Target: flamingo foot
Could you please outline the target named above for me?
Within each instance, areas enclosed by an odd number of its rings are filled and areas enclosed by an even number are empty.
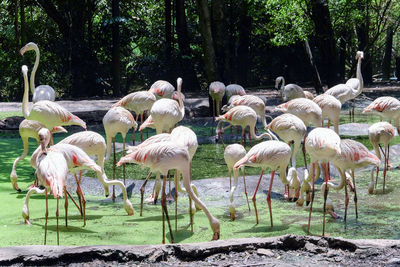
[[[331,211],[328,211],[331,216],[335,219],[338,219],[339,217],[334,211],[330,210]]]
[[[236,220],[235,219],[235,213],[233,212],[230,213],[232,221]]]
[[[212,239],[212,241],[215,240],[219,240],[220,238],[220,232],[214,232]]]

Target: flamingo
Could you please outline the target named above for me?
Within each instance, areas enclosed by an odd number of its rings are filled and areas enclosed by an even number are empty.
[[[242,145],[236,144],[231,144],[226,147],[224,153],[224,159],[228,169],[230,177],[230,204],[229,209],[231,216],[232,220],[235,220],[235,210],[234,197],[234,193],[237,187],[238,182],[239,170],[237,169],[232,169],[235,163],[246,155],[246,150]],[[246,197],[249,210],[250,212],[250,209],[245,179],[244,166],[242,166],[241,169],[243,176],[243,180],[245,192]],[[233,172],[234,179],[233,186],[231,186],[231,182],[232,172]]]
[[[389,160],[389,151],[390,143],[393,139],[395,135],[395,129],[390,123],[386,122],[379,122],[370,126],[368,130],[369,136],[370,141],[374,149],[376,155],[381,161],[381,157],[380,148],[381,150],[380,143],[384,143],[384,153],[383,151],[384,159],[384,172],[383,193],[385,190],[386,172],[390,165]],[[377,177],[378,179],[379,166],[377,168]]]
[[[86,123],[82,120],[55,102],[52,102],[47,100],[43,100],[33,104],[31,110],[29,110],[28,105],[29,100],[28,99],[29,91],[27,75],[28,69],[26,65],[22,65],[22,71],[24,79],[24,92],[22,106],[22,110],[25,118],[30,120],[34,120],[38,121],[44,125],[48,129],[52,129],[56,126],[78,125],[86,130]]]
[[[296,158],[302,141],[307,133],[307,129],[303,121],[298,117],[292,114],[288,113],[287,114],[283,114],[273,119],[264,129],[272,135],[271,130],[275,133],[285,142],[289,144],[292,140],[294,143],[292,161],[292,167],[296,167]],[[306,162],[306,158],[304,154],[304,158]]]
[[[220,138],[224,130],[229,127],[233,125],[242,127],[242,133],[241,144],[243,144],[243,140],[245,133],[245,128],[249,125],[250,131],[250,137],[256,140],[260,140],[267,136],[271,136],[267,133],[264,133],[258,136],[255,133],[255,128],[257,120],[257,115],[255,111],[251,108],[247,106],[236,106],[228,111],[228,112],[216,118],[219,122],[216,129],[216,139]],[[222,128],[224,122],[230,123],[230,126]]]
[[[400,101],[393,97],[385,96],[386,97],[381,97],[377,98],[369,105],[365,108],[364,109],[362,113],[374,113],[378,115],[382,118],[387,119],[388,119],[390,123],[392,119],[394,122],[396,128],[399,133],[400,131],[399,123],[400,115]]]
[[[45,224],[44,229],[45,227],[44,243],[46,246],[47,232],[48,208],[48,200],[47,195],[48,189],[57,201],[56,215],[57,223],[57,245],[59,245],[59,198],[63,196],[63,191],[66,194],[66,188],[65,183],[68,171],[67,163],[65,159],[61,153],[56,151],[52,151],[47,153],[41,153],[38,155],[37,166],[37,175],[39,184],[45,187],[44,192],[46,201]],[[67,208],[68,203],[66,195],[65,195],[65,205]]]
[[[137,150],[128,156],[121,158],[117,165],[118,166],[130,162],[141,164],[149,168],[153,171],[159,171],[164,177],[162,193],[162,200],[163,214],[165,213],[169,226],[172,244],[174,241],[171,228],[169,223],[169,219],[167,210],[165,190],[166,176],[169,169],[176,169],[183,175],[183,184],[189,196],[195,203],[198,206],[204,211],[209,220],[211,228],[213,231],[213,240],[219,239],[220,235],[220,223],[209,211],[205,205],[196,195],[193,191],[191,185],[190,162],[190,156],[187,148],[179,145],[173,142],[159,142],[161,143],[156,143]],[[165,225],[163,219],[163,238],[162,242],[165,243]]]
[[[38,143],[39,141],[38,131],[46,126],[37,121],[24,119],[20,124],[19,127],[19,133],[21,137],[23,144],[24,150],[21,156],[17,157],[13,164],[12,170],[10,174],[10,179],[14,189],[19,192],[22,190],[18,186],[17,182],[18,178],[16,170],[18,162],[26,157],[28,153],[29,149],[29,145],[28,138],[34,138]],[[54,133],[66,133],[67,131],[66,129],[60,126],[54,126],[51,132]]]
[[[170,131],[178,122],[182,120],[185,114],[185,111],[182,99],[180,96],[182,85],[182,79],[178,77],[177,82],[177,89],[179,96],[179,100],[178,98],[179,103],[174,100],[165,98],[156,101],[153,105],[150,111],[150,114],[154,122],[154,126],[158,135],[164,131],[162,130]]]
[[[113,153],[113,180],[115,180],[115,166],[116,162],[115,143],[115,136],[119,133],[121,133],[123,140],[123,151],[125,151],[125,138],[128,131],[133,127],[133,136],[137,128],[137,124],[132,115],[129,111],[122,107],[119,106],[112,108],[107,112],[103,118],[103,123],[106,135],[107,144],[106,151],[106,156],[105,160],[107,161],[111,154],[111,143],[112,141],[114,150]],[[123,172],[124,184],[125,182],[125,166]],[[113,199],[115,196],[115,191],[113,186]]]
[[[313,101],[321,108],[322,112],[322,127],[324,124],[324,119],[328,117],[328,128],[330,127],[330,123],[332,122],[334,126],[334,130],[338,135],[339,133],[339,121],[340,113],[342,105],[340,101],[336,98],[334,96],[325,94],[321,94],[314,98]]]
[[[254,206],[256,217],[256,222],[258,225],[258,214],[256,204],[256,195],[264,172],[267,167],[271,168],[272,171],[269,188],[267,196],[267,201],[269,209],[270,217],[271,227],[273,227],[273,223],[271,205],[271,193],[274,176],[276,171],[279,166],[280,170],[280,177],[284,185],[288,184],[286,176],[286,169],[289,163],[291,155],[291,150],[289,146],[285,143],[280,141],[272,140],[268,140],[260,143],[252,147],[243,158],[236,162],[233,169],[237,169],[243,166],[257,167],[261,167],[261,174],[254,193],[252,199]]]
[[[241,85],[235,84],[231,84],[227,86],[226,85],[225,91],[228,102],[232,95],[241,95],[241,96],[246,94],[245,90]]]
[[[327,168],[327,163],[335,156],[339,153],[341,153],[340,146],[340,138],[333,130],[326,128],[315,128],[310,132],[306,138],[305,142],[306,150],[310,157],[310,161],[312,164],[311,170],[312,182],[312,193],[309,216],[307,231],[308,234],[309,232],[313,201],[314,200],[315,178],[315,165],[319,162],[321,162],[323,166],[324,180],[327,184],[329,174]],[[326,203],[328,192],[328,187],[326,184],[324,194],[324,203],[323,208],[324,212],[323,219],[323,236],[325,233],[325,225]]]
[[[290,167],[288,171],[287,179],[288,181],[288,198],[294,200],[292,201],[297,201],[299,198],[300,194],[301,182],[299,177],[298,176],[297,171],[295,167]],[[292,191],[289,190],[293,189],[292,190]],[[294,195],[293,193],[294,191]]]
[[[55,101],[55,92],[53,88],[51,86],[47,85],[40,85],[36,87],[35,86],[35,75],[39,64],[40,54],[38,46],[34,43],[30,42],[20,49],[20,54],[23,56],[26,51],[34,50],[36,54],[36,57],[33,69],[31,74],[30,81],[30,88],[33,95],[32,102],[35,103],[41,100],[44,100]]]
[[[222,99],[225,94],[225,86],[222,82],[216,81],[215,81],[211,83],[209,87],[209,93],[212,99],[213,103],[213,117],[215,117],[214,109],[215,110],[216,110],[216,115],[219,116],[220,114],[220,105],[222,101]],[[215,108],[214,108],[214,104],[217,107]]]
[[[150,110],[152,106],[156,100],[156,98],[153,93],[152,93],[148,91],[138,91],[140,92],[135,92],[127,95],[120,100],[111,107],[115,107],[120,106],[135,112],[136,116],[136,121],[138,121],[138,118],[140,114],[141,120],[141,125],[143,122],[143,113],[148,110]],[[141,140],[143,143],[143,136],[141,131]],[[133,136],[133,145],[134,143],[134,134]]]
[[[173,85],[166,81],[162,80],[159,80],[152,84],[152,85],[148,91],[154,94],[157,99],[164,98],[171,98],[175,89]]]
[[[364,167],[368,165],[373,165],[378,168],[380,163],[380,159],[369,151],[364,145],[359,142],[349,139],[342,139],[340,145],[341,153],[336,155],[332,160],[332,163],[335,165],[342,177],[342,183],[346,182],[344,181],[345,177],[344,172],[350,169],[351,173],[352,182],[354,189],[354,199],[356,214],[356,218],[358,218],[357,199],[357,194],[354,174],[354,170],[360,168]],[[346,222],[347,214],[347,210],[349,199],[347,193],[347,188],[345,184],[345,215],[344,219]],[[372,170],[372,176],[374,171]]]
[[[304,199],[306,199],[306,205],[308,206],[310,202],[311,196],[312,187],[311,182],[311,177],[310,177],[307,169],[304,169],[303,178],[303,179],[300,186],[300,193],[299,197],[296,202],[296,205],[301,206],[303,206],[304,202]],[[319,172],[319,165],[318,167],[318,172]],[[316,174],[318,174],[319,177],[319,173]]]
[[[290,100],[298,98],[304,98],[306,97],[305,92],[304,92],[302,87],[301,87],[296,84],[289,84],[285,85],[285,80],[283,76],[279,76],[278,78],[277,76],[275,83],[275,87],[276,89],[280,89],[281,97],[284,102],[290,101]],[[280,87],[279,86],[280,83],[282,83]]]
[[[331,95],[338,99],[342,104],[348,100],[355,99],[358,95],[362,93],[363,88],[364,84],[363,83],[363,79],[361,71],[361,62],[365,54],[361,51],[357,51],[355,59],[357,60],[356,78],[352,78],[348,80],[345,84],[339,84],[327,90],[324,94]],[[354,104],[352,111],[350,114],[354,119]]]
[[[225,112],[229,111],[232,108],[236,106],[242,105],[250,107],[256,112],[257,116],[259,116],[262,122],[264,127],[267,125],[265,115],[265,104],[263,100],[259,97],[254,95],[245,95],[241,96],[239,95],[235,97],[231,97],[230,101],[231,100],[229,105],[226,105],[222,107],[222,111]]]

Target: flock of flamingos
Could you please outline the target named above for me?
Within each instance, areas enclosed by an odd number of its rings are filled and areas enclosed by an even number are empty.
[[[162,214],[167,220],[172,242],[174,242],[173,233],[169,219],[165,192],[168,170],[175,170],[175,185],[179,193],[187,193],[190,201],[189,210],[193,232],[193,215],[196,210],[203,210],[208,218],[213,233],[212,240],[220,239],[220,223],[210,212],[198,196],[197,189],[191,182],[191,162],[198,146],[196,134],[185,126],[174,127],[183,119],[185,111],[182,96],[182,78],[177,78],[177,90],[167,81],[156,81],[149,90],[131,93],[115,103],[103,118],[106,140],[96,132],[84,131],[73,134],[54,145],[52,134],[67,131],[61,126],[78,125],[86,130],[86,123],[55,102],[54,89],[46,85],[35,86],[34,78],[39,62],[39,50],[36,44],[30,42],[20,50],[22,55],[29,50],[36,51],[36,60],[28,83],[28,66],[21,66],[24,80],[23,112],[25,120],[21,122],[19,130],[24,146],[24,153],[14,161],[10,177],[13,187],[19,191],[16,168],[19,161],[26,157],[28,150],[28,138],[35,138],[40,144],[31,156],[31,165],[36,171],[36,180],[28,191],[22,213],[26,223],[29,224],[29,198],[32,193],[44,194],[46,198],[45,245],[46,242],[48,210],[47,195],[52,194],[57,201],[57,242],[59,243],[58,225],[59,211],[59,198],[65,198],[65,223],[68,224],[68,199],[72,200],[82,214],[85,226],[85,198],[80,187],[81,170],[88,169],[95,171],[100,182],[104,185],[105,195],[109,195],[108,186],[117,184],[122,190],[124,207],[128,215],[133,215],[134,211],[123,182],[115,179],[115,167],[131,163],[143,165],[151,170],[145,184],[153,171],[157,176],[153,198],[156,200],[161,189]],[[285,198],[295,200],[298,205],[310,204],[308,227],[309,232],[315,187],[314,182],[322,169],[324,181],[321,190],[323,194],[323,235],[325,230],[325,215],[327,211],[335,218],[332,202],[327,198],[329,188],[340,189],[345,188],[345,220],[349,201],[347,185],[353,191],[357,217],[357,197],[354,170],[367,165],[375,165],[371,172],[370,194],[374,191],[381,161],[381,150],[384,157],[383,191],[385,187],[386,172],[389,166],[389,143],[395,135],[394,127],[388,122],[374,123],[369,129],[370,140],[375,150],[373,155],[364,145],[356,141],[347,139],[341,140],[339,136],[339,119],[342,103],[355,98],[362,92],[363,82],[361,71],[362,52],[356,52],[357,68],[356,78],[351,78],[344,84],[339,84],[316,97],[294,84],[285,84],[283,77],[276,78],[276,87],[280,90],[284,103],[275,108],[284,113],[266,124],[265,102],[257,96],[247,95],[240,85],[233,84],[226,86],[221,82],[212,82],[209,87],[209,92],[214,101],[218,124],[215,137],[220,140],[225,129],[232,126],[242,126],[241,144],[226,145],[224,156],[229,171],[234,177],[230,195],[230,217],[235,220],[235,209],[233,194],[238,182],[239,170],[247,166],[261,168],[261,174],[252,198],[257,222],[258,218],[256,195],[265,170],[268,166],[272,171],[267,198],[272,228],[273,222],[270,195],[276,169],[280,169],[280,177],[285,187]],[[399,130],[400,102],[392,97],[379,97],[364,109],[363,113],[371,112],[396,123],[395,127]],[[125,148],[125,137],[130,128],[137,130],[139,115],[141,119],[140,131],[147,127],[155,128],[157,134],[143,141],[138,145]],[[303,153],[308,153],[311,165],[310,172],[307,171],[307,161],[303,182],[296,173],[296,158],[303,140]],[[66,179],[69,171],[76,176],[78,203],[66,188]],[[122,133],[124,150],[129,152],[117,162],[115,156],[115,135]],[[270,139],[256,144],[247,153],[242,143],[249,125],[249,140]],[[109,159],[114,154],[114,167],[113,180],[108,179],[104,170],[104,161]],[[340,175],[340,184],[334,184],[330,178],[330,163],[336,167]],[[260,135],[256,135],[257,118],[261,120],[266,131]],[[334,125],[334,130],[323,128],[325,118]],[[29,86],[33,97],[33,106],[28,108]],[[228,104],[220,108],[224,94],[228,100]],[[141,189],[141,215],[145,183]],[[163,219],[163,243],[165,243],[165,220]],[[315,128],[307,134],[307,127],[312,124]],[[183,176],[183,189],[180,185],[180,176]],[[145,111],[150,115],[143,121]],[[96,155],[97,163],[90,157]],[[132,115],[131,110],[136,114],[136,120]],[[164,181],[161,186],[160,176]],[[224,114],[220,115],[221,108]]]

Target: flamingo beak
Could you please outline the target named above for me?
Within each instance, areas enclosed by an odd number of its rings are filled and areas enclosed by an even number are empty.
[[[220,238],[220,232],[214,232],[212,239],[213,240],[219,240]]]

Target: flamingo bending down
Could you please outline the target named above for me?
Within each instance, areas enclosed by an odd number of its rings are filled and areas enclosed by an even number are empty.
[[[170,131],[178,122],[182,120],[185,114],[184,104],[180,95],[182,86],[182,79],[178,77],[177,82],[177,89],[179,96],[178,102],[174,100],[165,98],[156,101],[153,105],[150,111],[150,114],[154,122],[154,126],[158,135],[164,131]]]
[[[149,168],[153,171],[159,171],[164,177],[162,196],[163,215],[165,213],[168,223],[170,218],[168,217],[165,192],[166,176],[169,169],[176,169],[182,173],[184,186],[189,196],[205,213],[209,220],[213,233],[213,240],[219,239],[220,233],[220,223],[209,211],[205,205],[196,195],[193,191],[191,185],[190,162],[190,156],[187,148],[180,146],[173,142],[163,142],[159,143],[156,143],[137,150],[128,156],[121,158],[117,165],[119,166],[124,163],[131,162],[143,165]],[[171,241],[174,242],[171,226],[169,225],[171,237]],[[165,227],[163,228],[163,243],[165,243]],[[164,219],[163,221],[163,226],[164,226]]]
[[[286,177],[286,169],[289,163],[291,154],[291,150],[289,146],[285,143],[280,141],[272,140],[268,140],[260,143],[252,147],[243,158],[236,162],[233,169],[237,169],[243,166],[257,167],[261,167],[261,174],[255,190],[254,194],[252,198],[256,215],[256,222],[258,225],[258,214],[256,204],[256,196],[264,171],[267,167],[271,167],[272,171],[268,193],[267,197],[267,201],[270,215],[271,227],[273,227],[273,223],[271,205],[271,193],[273,181],[276,169],[279,167],[280,169],[280,177],[284,185],[288,184]]]
[[[29,147],[29,138],[34,138],[39,144],[39,138],[38,134],[39,130],[45,127],[44,125],[37,121],[24,119],[19,126],[19,133],[21,137],[23,144],[24,151],[20,156],[16,158],[13,164],[12,170],[10,174],[10,179],[14,189],[19,192],[22,190],[18,186],[17,182],[18,178],[16,170],[18,162],[26,157],[28,153]],[[60,126],[54,126],[51,132],[54,133],[65,133],[68,131]]]
[[[289,183],[288,184],[288,198],[294,201],[294,202],[298,200],[300,195],[301,182],[299,177],[298,176],[297,171],[295,167],[291,167],[288,171],[287,179]],[[291,190],[292,188],[292,192]]]
[[[150,110],[152,106],[156,100],[156,98],[153,93],[152,93],[148,91],[138,91],[140,92],[135,92],[127,95],[120,100],[111,107],[115,107],[120,106],[135,112],[136,116],[136,121],[138,121],[139,114],[141,117],[141,125],[143,122],[143,113],[148,110]],[[141,140],[143,143],[143,136],[141,131]],[[133,136],[133,145],[134,143],[134,134]]]
[[[388,119],[390,123],[392,119],[393,121],[394,119],[394,124],[398,132],[400,132],[399,122],[400,116],[400,101],[393,97],[392,97],[384,96],[386,97],[381,97],[377,98],[369,105],[365,108],[364,109],[362,113],[374,113],[378,115],[383,119]]]
[[[251,108],[247,106],[236,106],[228,111],[228,112],[216,118],[219,122],[216,129],[216,139],[220,138],[224,130],[232,125],[236,126],[237,125],[242,127],[242,133],[241,144],[243,144],[243,140],[245,133],[245,127],[249,126],[250,133],[250,137],[256,140],[260,140],[267,136],[271,137],[268,133],[264,133],[258,136],[255,133],[255,128],[257,120],[257,115],[255,111]],[[230,123],[230,126],[222,128],[224,122]]]
[[[337,169],[338,169],[345,187],[345,215],[344,219],[346,222],[347,214],[347,209],[349,200],[347,192],[347,187],[345,181],[348,175],[346,171],[349,170],[351,171],[352,185],[354,188],[354,199],[356,214],[356,218],[358,218],[357,199],[356,182],[355,184],[354,170],[369,165],[373,165],[378,168],[380,163],[380,159],[369,151],[364,145],[359,142],[349,139],[342,139],[340,145],[341,153],[336,155],[336,157],[332,159],[332,162]],[[372,170],[373,175],[374,170]]]
[[[370,126],[368,130],[369,136],[370,141],[374,149],[376,155],[380,160],[382,159],[380,151],[381,150],[380,143],[384,143],[384,151],[382,151],[384,156],[384,172],[383,193],[385,192],[386,172],[390,166],[389,159],[390,143],[393,139],[395,135],[395,129],[390,123],[386,122],[379,122]],[[376,179],[378,178],[379,166],[378,164],[377,169],[377,175]],[[377,180],[375,184],[376,187]]]
[[[325,94],[334,96],[336,98],[343,104],[345,102],[352,99],[355,99],[358,95],[362,93],[363,88],[364,84],[363,83],[363,79],[361,71],[361,62],[365,54],[361,51],[357,51],[355,59],[357,60],[356,78],[352,78],[348,80],[345,84],[339,84],[327,90]],[[354,119],[354,104],[351,114]]]
[[[155,82],[154,82],[148,91],[154,94],[157,99],[164,98],[172,98],[173,93],[175,90],[174,86],[168,82],[163,80],[159,80]]]
[[[40,54],[38,46],[34,43],[30,42],[20,49],[20,54],[23,56],[26,51],[34,50],[36,55],[36,57],[33,69],[31,74],[30,81],[30,88],[33,95],[32,102],[35,103],[39,101],[44,100],[55,101],[55,92],[53,88],[51,86],[47,85],[40,85],[36,87],[35,86],[35,75],[39,64]]]
[[[22,110],[25,118],[30,120],[34,120],[38,121],[44,125],[48,129],[52,129],[56,126],[78,125],[86,130],[86,123],[82,120],[55,102],[52,102],[47,100],[43,100],[33,104],[31,110],[29,110],[28,105],[29,100],[28,99],[29,91],[27,75],[28,69],[26,65],[22,66],[22,71],[24,78],[24,92],[22,106]]]
[[[233,108],[233,107],[241,105],[251,107],[256,113],[261,120],[264,128],[267,125],[265,115],[265,104],[263,100],[259,97],[254,95],[245,95],[241,96],[239,95],[234,98],[235,97],[231,97],[229,105],[226,105],[222,107],[222,112],[226,112]]]
[[[228,84],[230,85],[226,86],[225,92],[227,99],[228,102],[231,97],[231,96],[236,95],[241,95],[241,96],[246,94],[245,90],[241,85],[235,84]]]
[[[301,87],[296,84],[289,84],[285,85],[285,80],[283,76],[280,76],[276,78],[275,84],[275,88],[280,90],[281,97],[284,102],[286,102],[293,99],[300,98],[304,98],[306,97],[305,92],[304,92],[302,87]],[[280,87],[279,86],[280,83],[282,83]]]
[[[298,98],[289,101],[285,103],[281,104],[276,107],[276,110],[286,113],[290,113],[298,117],[303,121],[306,126],[309,126],[311,122],[315,127],[323,126],[321,125],[322,119],[322,111],[320,107],[316,103],[311,100],[304,98]]]
[[[222,99],[225,94],[225,86],[222,82],[216,81],[215,81],[211,83],[209,87],[209,93],[212,99],[213,103],[213,117],[215,117],[214,109],[215,110],[216,110],[216,115],[219,116],[220,114],[220,105],[222,101]],[[214,104],[217,107],[215,108],[214,108]]]
[[[111,154],[111,142],[113,145],[113,180],[115,180],[115,167],[116,163],[115,142],[115,136],[119,133],[121,133],[123,140],[123,151],[125,151],[125,138],[128,131],[133,127],[133,136],[137,128],[137,124],[132,115],[129,111],[122,107],[118,106],[113,108],[112,108],[107,112],[103,118],[103,123],[106,135],[107,146],[106,149],[106,156],[105,160],[107,161]],[[123,173],[124,185],[125,183],[125,166],[123,169]],[[113,194],[112,198],[115,198],[115,191],[113,186]]]
[[[234,197],[234,193],[237,187],[238,183],[239,170],[233,168],[236,162],[238,161],[246,155],[246,150],[242,145],[236,144],[231,144],[226,147],[224,153],[224,159],[228,169],[230,177],[230,204],[229,209],[231,216],[232,220],[235,220],[235,210]],[[242,166],[241,169],[243,176],[243,180],[245,192],[246,197],[249,210],[250,212],[250,209],[245,179],[244,166]],[[232,187],[231,183],[232,171],[233,173],[234,181]]]
[[[340,101],[336,98],[334,96],[325,94],[321,94],[314,98],[313,101],[321,108],[322,112],[322,127],[324,124],[324,119],[328,117],[328,129],[330,126],[331,121],[334,126],[334,130],[338,135],[339,133],[339,121],[340,113],[342,105]]]
[[[309,233],[313,201],[314,200],[315,178],[315,166],[318,162],[322,162],[324,177],[324,181],[326,184],[324,194],[324,202],[323,209],[324,213],[323,218],[323,236],[325,232],[325,224],[326,204],[328,193],[328,188],[329,173],[327,169],[327,164],[332,158],[341,153],[340,146],[340,138],[333,130],[325,128],[314,128],[308,135],[305,142],[306,150],[310,157],[310,161],[312,164],[311,170],[312,182],[312,192],[307,233]]]

